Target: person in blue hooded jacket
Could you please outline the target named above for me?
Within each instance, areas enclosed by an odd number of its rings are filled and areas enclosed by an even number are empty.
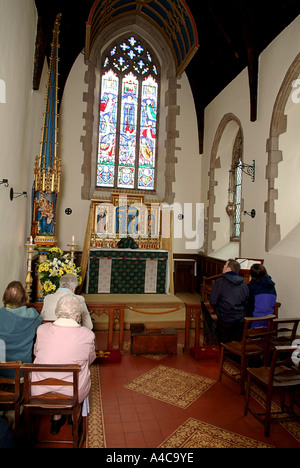
[[[274,314],[274,306],[277,299],[277,295],[274,282],[272,280],[271,276],[269,276],[265,267],[261,264],[253,264],[250,270],[251,280],[248,285],[249,293],[249,300],[247,306],[247,317],[261,317]],[[263,326],[268,323],[260,322],[259,326]],[[258,326],[255,322],[252,327]]]
[[[248,301],[249,291],[244,279],[239,275],[240,269],[240,264],[236,260],[230,259],[224,265],[222,277],[216,280],[212,288],[210,299],[210,303],[217,315],[217,330],[220,343],[226,343],[232,341],[241,341],[243,333],[245,310]]]
[[[12,281],[7,287],[3,295],[3,302],[4,306],[0,309],[0,340],[3,340],[5,345],[5,362],[18,360],[22,362],[32,363],[32,356],[33,346],[36,334],[36,329],[42,324],[42,319],[39,313],[33,308],[27,308],[26,303],[27,295],[24,287],[20,281]],[[13,378],[14,374],[14,370],[2,370],[1,375],[7,377]]]

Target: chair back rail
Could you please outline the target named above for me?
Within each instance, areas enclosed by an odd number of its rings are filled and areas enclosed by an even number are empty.
[[[234,378],[237,376],[229,374],[224,367],[224,360],[232,363],[239,368],[241,394],[244,394],[245,390],[245,385],[246,371],[250,358],[258,357],[263,354],[263,361],[264,365],[268,364],[270,357],[271,339],[273,335],[273,320],[277,317],[273,314],[268,316],[251,318],[246,317],[244,320],[243,336],[241,341],[234,341],[227,343],[221,343],[221,355],[219,377],[219,381],[221,381],[223,372],[227,374],[230,377]],[[239,358],[239,362],[233,361],[232,356],[233,354]],[[267,326],[259,327],[259,324],[267,321],[268,322]],[[257,324],[255,328],[250,328],[253,323]]]
[[[22,365],[21,361],[10,361],[8,362],[0,362],[0,370],[14,370],[15,372],[14,378],[0,377],[0,407],[5,408],[9,408],[13,406],[15,414],[15,431],[17,438],[19,434],[20,414],[20,408],[23,398],[21,389],[20,376],[20,370]]]
[[[81,368],[79,364],[32,364],[26,363],[21,367],[24,377],[24,408],[25,420],[28,432],[28,436],[30,439],[30,415],[51,414],[72,414],[73,418],[73,447],[77,448],[84,439],[79,440],[78,425],[79,411],[80,405],[78,401],[78,381],[79,373]],[[44,386],[49,387],[47,392],[36,395],[32,395],[32,386],[38,388]],[[68,388],[73,387],[73,395],[66,395],[56,387]],[[72,375],[72,381],[63,379],[68,376]],[[61,380],[57,375],[62,374]],[[56,374],[51,378],[51,373]],[[41,380],[36,380],[37,375]],[[83,432],[85,438],[85,428]],[[53,386],[53,391],[50,390]]]
[[[294,402],[295,392],[300,386],[300,363],[296,365],[293,361],[292,356],[297,347],[275,346],[272,358],[270,365],[259,368],[247,368],[247,382],[244,409],[244,415],[247,416],[248,411],[258,419],[264,426],[265,432],[265,436],[269,438],[270,432],[270,426],[271,422],[278,421],[282,423],[286,421],[299,420],[300,416],[294,410]],[[253,405],[249,405],[252,382],[255,382],[262,390],[265,395],[265,400],[264,411],[259,410]],[[277,408],[272,403],[274,388],[281,390],[281,408]],[[286,392],[290,397],[288,404],[286,402]]]

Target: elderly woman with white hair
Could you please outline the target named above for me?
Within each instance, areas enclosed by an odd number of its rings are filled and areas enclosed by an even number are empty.
[[[60,298],[67,294],[74,294],[80,303],[82,309],[81,320],[81,324],[91,330],[93,329],[93,325],[84,297],[80,295],[75,295],[75,291],[78,286],[78,279],[73,273],[69,273],[62,276],[59,281],[59,287],[55,293],[46,295],[44,299],[43,306],[41,313],[41,316],[44,322],[49,321],[56,321],[56,307]]]
[[[37,330],[36,341],[34,349],[35,358],[34,363],[41,364],[79,364],[81,368],[79,375],[79,402],[88,402],[88,396],[91,385],[90,372],[89,367],[96,357],[95,350],[95,336],[93,332],[86,327],[80,325],[81,320],[82,308],[80,303],[74,294],[65,294],[58,302],[56,309],[57,320],[51,323],[42,324]],[[65,416],[53,415],[50,433],[57,434],[66,420]],[[33,387],[33,393],[38,394],[45,393],[52,390],[46,386],[40,386],[38,387]],[[44,380],[46,377],[45,373],[35,373],[33,377],[34,381]],[[66,391],[72,391],[68,386]]]

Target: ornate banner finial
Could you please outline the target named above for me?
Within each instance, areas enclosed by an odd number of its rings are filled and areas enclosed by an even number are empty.
[[[32,235],[34,239],[34,243],[40,245],[56,245],[55,233],[56,215],[56,202],[60,187],[61,162],[57,155],[58,141],[57,143],[58,129],[57,121],[58,119],[57,107],[58,101],[57,97],[58,91],[59,35],[60,22],[62,15],[57,14],[54,26],[49,69],[48,74],[46,104],[44,116],[44,123],[42,133],[42,139],[40,147],[40,155],[36,157],[34,171],[35,178],[33,215],[32,226]]]

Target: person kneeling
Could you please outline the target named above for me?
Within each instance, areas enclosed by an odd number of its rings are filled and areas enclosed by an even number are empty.
[[[84,402],[88,413],[88,397],[91,385],[90,371],[89,367],[96,357],[95,350],[95,336],[93,332],[87,328],[80,325],[82,310],[81,304],[73,294],[66,294],[57,302],[56,311],[57,320],[52,323],[45,323],[38,328],[34,352],[35,358],[33,363],[40,364],[80,364],[81,368],[79,375],[79,403]],[[53,435],[59,433],[60,429],[66,421],[66,416],[54,415],[51,421],[51,427],[50,431]],[[32,388],[34,393],[39,394],[53,391],[53,387],[41,386]],[[46,373],[34,373],[33,378],[34,381],[39,381],[47,378]],[[71,394],[72,388],[63,390],[65,394]],[[62,378],[58,373],[57,378]]]

